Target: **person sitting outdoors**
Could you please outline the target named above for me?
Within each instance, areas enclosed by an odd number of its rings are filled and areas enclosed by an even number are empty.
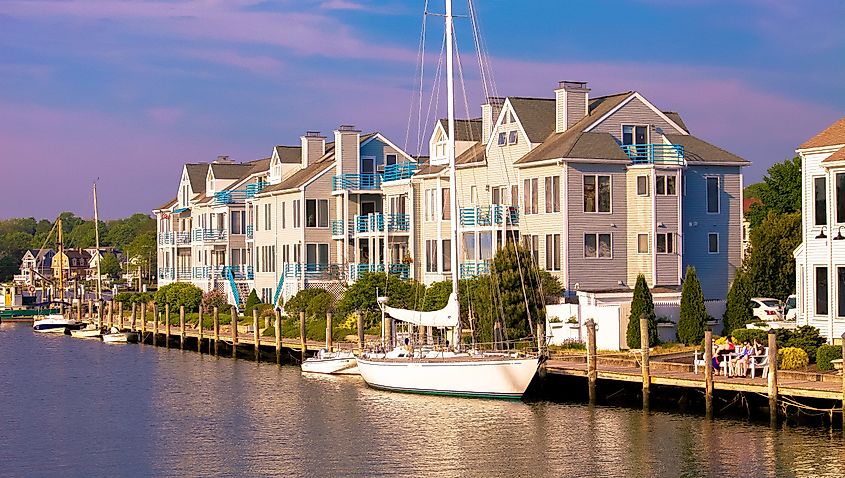
[[[738,356],[731,360],[731,369],[734,375],[743,377],[747,374],[750,357],[753,353],[753,347],[749,341],[745,341],[738,352]]]
[[[725,343],[721,345],[714,344],[714,350],[712,362],[714,368],[718,373],[720,366],[720,356],[725,355],[729,355],[735,352],[735,348],[734,339],[732,336],[728,336]]]

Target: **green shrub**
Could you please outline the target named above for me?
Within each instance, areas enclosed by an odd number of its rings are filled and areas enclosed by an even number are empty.
[[[680,308],[680,316],[677,327],[677,332],[678,340],[683,343],[689,345],[700,342],[704,336],[705,323],[708,319],[708,315],[705,307],[703,293],[698,279],[694,267],[688,265],[682,288]]]
[[[726,331],[736,330],[743,327],[749,322],[754,321],[753,311],[751,304],[752,293],[747,275],[743,270],[737,270],[736,274],[729,291],[727,297],[726,309],[723,315],[724,327]]]
[[[746,341],[752,342],[756,338],[760,340],[764,347],[768,345],[768,334],[767,330],[757,329],[738,328],[733,330],[730,335],[734,337],[736,344],[740,344]]]
[[[333,295],[324,289],[318,288],[304,289],[300,291],[285,304],[284,309],[286,314],[290,317],[298,320],[299,312],[305,311],[307,319],[318,319],[323,322],[327,312],[331,310],[334,304],[335,299]]]
[[[778,350],[778,367],[783,370],[797,370],[805,368],[809,365],[809,358],[807,352],[797,347],[788,347]]]
[[[159,311],[164,312],[166,303],[170,305],[171,312],[176,311],[177,315],[180,306],[184,305],[187,312],[192,312],[197,311],[202,299],[202,290],[192,284],[179,282],[175,282],[162,287],[156,292],[154,297]]]
[[[150,303],[153,299],[153,295],[149,293],[145,292],[122,292],[115,295],[113,300],[116,302],[120,302],[125,304],[140,303]]]
[[[818,347],[816,351],[816,361],[819,371],[829,371],[835,369],[831,361],[833,360],[842,358],[842,350],[841,346],[827,345],[826,344]]]
[[[566,339],[559,347],[559,349],[564,350],[586,350],[586,343],[584,342],[573,339]]]
[[[251,315],[253,307],[261,303],[261,302],[254,288],[250,293],[246,301],[244,309],[244,314]]]
[[[214,307],[218,307],[218,310],[228,310],[229,306],[226,296],[222,291],[217,290],[213,290],[203,294],[201,302],[204,311],[213,311]]]
[[[807,353],[810,363],[815,363],[817,350],[819,346],[823,345],[826,341],[820,334],[818,328],[809,325],[805,325],[797,328],[790,333],[784,342],[785,347],[794,347],[803,349]]]
[[[626,342],[629,348],[634,349],[641,347],[640,317],[643,313],[648,321],[648,327],[649,345],[656,345],[658,341],[656,319],[652,295],[647,285],[643,274],[639,274],[636,281],[626,334]]]

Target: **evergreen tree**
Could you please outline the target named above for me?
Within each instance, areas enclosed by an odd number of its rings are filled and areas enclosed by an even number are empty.
[[[648,329],[649,345],[653,345],[658,342],[656,318],[652,294],[649,289],[643,274],[639,274],[637,278],[633,296],[626,335],[626,341],[629,348],[634,349],[641,347],[640,317],[643,313],[648,321]]]
[[[705,323],[708,317],[704,302],[703,292],[694,267],[688,266],[686,272],[681,294],[680,315],[677,331],[679,341],[688,345],[701,343],[704,337]]]
[[[753,321],[753,312],[750,300],[752,296],[747,275],[743,270],[737,270],[737,272],[727,296],[726,310],[723,316],[724,328],[725,334],[729,334],[735,329],[742,328],[748,323]]]
[[[261,303],[261,301],[256,292],[253,288],[247,299],[245,304],[245,308],[244,312],[246,316],[250,316],[252,313],[252,309],[257,305]]]

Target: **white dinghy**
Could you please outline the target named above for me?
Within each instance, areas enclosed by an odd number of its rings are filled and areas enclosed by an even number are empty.
[[[108,343],[134,343],[139,341],[139,334],[136,332],[122,332],[116,327],[111,327],[109,333],[102,335],[103,342]]]

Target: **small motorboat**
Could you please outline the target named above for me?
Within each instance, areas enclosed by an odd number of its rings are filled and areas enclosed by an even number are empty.
[[[66,318],[63,314],[59,313],[55,314],[50,314],[43,318],[44,319],[35,320],[33,324],[33,331],[41,333],[59,333],[64,334],[66,330],[79,328],[75,320]]]
[[[102,337],[103,342],[108,343],[134,343],[139,341],[139,334],[136,332],[122,332],[116,327],[111,327],[109,333],[103,334]]]
[[[301,365],[302,372],[309,373],[336,374],[359,375],[356,356],[351,352],[345,351],[330,352],[325,349],[320,349],[315,357],[307,358]]]
[[[70,333],[71,336],[77,338],[100,338],[102,334],[102,330],[94,324],[87,324],[86,326],[77,330],[71,330]]]

